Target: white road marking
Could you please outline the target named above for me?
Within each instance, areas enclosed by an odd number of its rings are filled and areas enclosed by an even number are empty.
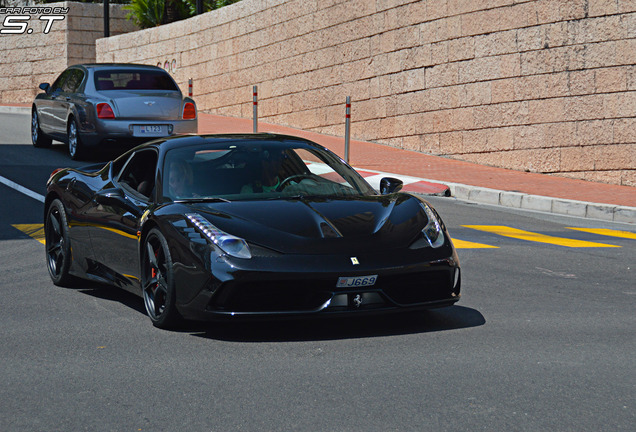
[[[0,183],[1,183],[13,189],[30,197],[43,203],[45,202],[45,197],[10,180],[0,176]]]

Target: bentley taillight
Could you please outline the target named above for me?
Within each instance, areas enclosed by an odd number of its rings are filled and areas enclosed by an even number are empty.
[[[195,119],[196,117],[196,109],[194,104],[190,102],[188,102],[184,105],[183,114],[183,119]]]
[[[100,103],[96,105],[97,117],[100,119],[114,119],[115,117],[114,113],[111,107],[108,103]]]

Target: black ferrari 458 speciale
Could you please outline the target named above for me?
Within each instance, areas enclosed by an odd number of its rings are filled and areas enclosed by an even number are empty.
[[[443,222],[431,205],[419,197],[399,192],[403,182],[392,178],[382,178],[379,194],[359,174],[326,148],[302,138],[268,134],[169,137],[144,144],[103,165],[55,170],[48,182],[44,213],[47,267],[54,284],[67,285],[75,278],[94,280],[124,288],[143,297],[147,313],[155,326],[167,329],[182,319],[202,320],[233,316],[253,317],[374,313],[442,307],[455,303],[460,297],[460,270],[458,257]]]

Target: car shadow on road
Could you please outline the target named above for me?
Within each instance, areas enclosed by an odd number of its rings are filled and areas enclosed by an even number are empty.
[[[146,315],[146,313],[142,298],[129,292],[117,287],[95,282],[79,281],[69,287],[83,294],[99,299],[120,303],[139,313]]]
[[[486,320],[480,312],[472,308],[461,306],[451,306],[446,308],[373,316],[330,317],[318,319],[314,318],[268,321],[204,323],[193,323],[185,326],[182,330],[190,332],[193,336],[211,339],[236,342],[281,342],[350,339],[435,332],[480,326],[485,324]]]
[[[133,145],[123,148],[111,149],[105,148],[93,149],[92,152],[78,160],[72,160],[68,153],[68,147],[65,143],[54,141],[51,147],[43,149],[34,149],[41,152],[47,151],[53,153],[58,157],[75,167],[81,167],[89,164],[106,163],[117,158],[126,151],[134,147]]]
[[[478,311],[469,307],[455,305],[444,308],[369,316],[361,316],[308,318],[247,320],[233,319],[210,322],[186,321],[172,331],[207,339],[234,342],[284,342],[350,339],[437,332],[482,326],[486,323],[485,317]],[[74,287],[78,292],[103,300],[118,302],[141,314],[146,315],[142,298],[119,288],[92,282],[83,281]]]

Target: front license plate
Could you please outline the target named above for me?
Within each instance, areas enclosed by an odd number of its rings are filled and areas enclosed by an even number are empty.
[[[157,136],[159,137],[167,135],[167,125],[137,125],[133,126],[133,136]]]
[[[375,284],[379,275],[367,275],[369,276],[347,277],[340,277],[337,283],[337,287],[341,288],[350,287],[362,287],[371,286]]]

